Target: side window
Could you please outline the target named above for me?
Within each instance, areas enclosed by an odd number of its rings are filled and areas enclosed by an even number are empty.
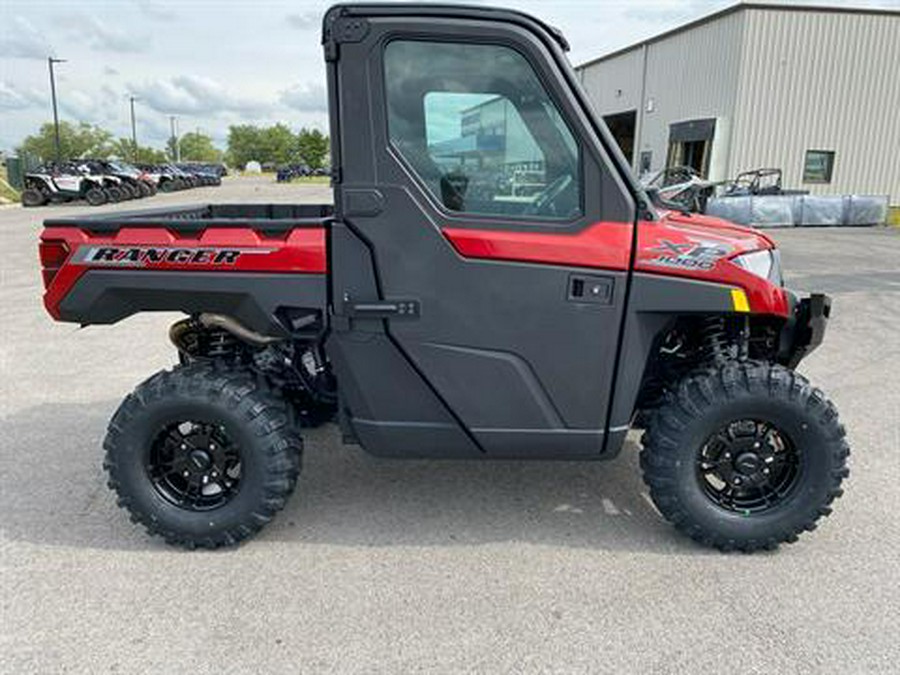
[[[479,215],[524,216],[549,220],[569,220],[581,214],[582,194],[579,145],[527,60],[513,49],[504,46],[415,41],[393,41],[385,50],[385,74],[390,140],[434,196],[448,210]]]

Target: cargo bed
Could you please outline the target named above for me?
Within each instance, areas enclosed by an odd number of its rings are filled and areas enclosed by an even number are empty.
[[[48,219],[41,237],[41,258],[46,290],[44,301],[49,312],[59,320],[88,324],[109,324],[141,311],[181,311],[189,314],[216,313],[230,315],[252,330],[268,336],[292,333],[301,320],[305,330],[320,325],[327,302],[327,264],[325,228],[333,212],[329,204],[208,204]]]

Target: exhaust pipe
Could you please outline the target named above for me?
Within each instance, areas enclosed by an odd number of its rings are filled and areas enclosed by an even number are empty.
[[[171,341],[179,350],[190,354],[196,347],[196,337],[192,340],[195,344],[191,345],[191,334],[195,335],[201,329],[215,329],[225,331],[238,340],[257,347],[263,347],[283,339],[278,337],[267,336],[250,329],[231,317],[225,315],[212,313],[202,313],[195,317],[191,317],[178,321],[170,327],[169,336]]]
[[[263,346],[280,341],[284,338],[267,336],[252,330],[246,327],[231,317],[225,315],[210,313],[201,313],[198,318],[199,323],[207,328],[217,328],[225,331],[229,333],[239,340],[258,346]]]

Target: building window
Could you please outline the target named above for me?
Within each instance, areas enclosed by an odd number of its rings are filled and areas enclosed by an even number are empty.
[[[835,151],[807,150],[805,157],[803,176],[803,183],[831,183],[835,157]]]

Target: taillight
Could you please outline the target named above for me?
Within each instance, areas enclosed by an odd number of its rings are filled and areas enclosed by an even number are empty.
[[[42,240],[39,245],[39,251],[43,280],[45,289],[49,287],[55,276],[66,260],[69,254],[69,249],[66,243],[61,240]]]

